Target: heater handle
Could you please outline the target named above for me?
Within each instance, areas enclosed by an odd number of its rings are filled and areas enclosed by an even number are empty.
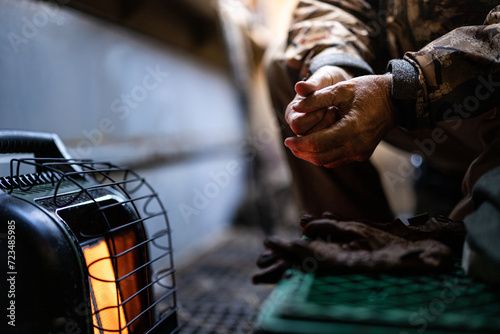
[[[70,159],[70,155],[68,154],[64,145],[59,136],[53,133],[16,130],[0,130],[0,153],[33,153],[36,158],[61,158]]]

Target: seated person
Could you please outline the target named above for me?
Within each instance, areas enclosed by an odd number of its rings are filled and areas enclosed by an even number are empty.
[[[298,265],[301,269],[333,274],[352,272],[422,272],[447,268],[461,252],[465,237],[464,266],[468,273],[499,281],[500,251],[496,242],[500,237],[500,120],[498,116],[500,77],[500,6],[493,1],[442,1],[425,2],[414,0],[379,1],[301,0],[296,9],[286,42],[275,49],[267,69],[273,104],[278,119],[283,120],[282,133],[293,178],[304,211],[318,217],[330,209],[334,214],[325,214],[321,219],[303,219],[303,233],[309,239],[285,242],[272,238],[265,243],[272,252],[271,259],[280,259],[267,270],[255,276],[254,282],[274,281],[286,265]],[[431,166],[449,175],[463,175],[463,198],[445,218],[427,218],[406,226],[393,218],[376,170],[368,160],[381,139],[409,151],[419,150]],[[259,263],[266,268],[271,262],[264,256]],[[476,263],[487,263],[491,273]],[[306,269],[303,261],[313,259]],[[383,2],[387,7],[376,7]]]

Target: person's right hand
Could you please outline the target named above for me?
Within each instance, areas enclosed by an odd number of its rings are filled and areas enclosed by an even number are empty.
[[[352,78],[353,76],[348,72],[340,67],[334,66],[324,66],[319,69],[306,80],[297,82],[295,86],[295,90],[297,94],[294,99],[287,107],[285,114],[285,118],[293,132],[297,135],[306,135],[329,127],[339,119],[335,107],[327,107],[314,112],[304,113],[295,111],[290,106],[296,102],[303,99],[312,93],[321,89]]]
[[[324,129],[302,136],[292,136],[285,139],[285,144],[295,156],[316,165],[330,168],[356,161],[367,161],[379,143],[391,129],[397,126],[397,110],[394,100],[391,95],[392,81],[392,74],[385,75],[367,75],[340,82],[317,91],[289,106],[297,112],[308,113],[315,113],[326,108],[335,108],[339,119]]]

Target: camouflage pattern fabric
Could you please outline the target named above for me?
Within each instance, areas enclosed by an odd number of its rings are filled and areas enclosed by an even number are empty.
[[[451,219],[462,220],[475,209],[470,194],[479,177],[500,165],[500,95],[498,91],[500,86],[500,6],[498,0],[300,0],[293,15],[286,40],[273,44],[267,54],[267,74],[274,111],[281,122],[283,138],[295,135],[284,121],[283,111],[294,96],[294,84],[310,74],[319,59],[336,57],[339,62],[330,65],[361,67],[360,75],[369,73],[384,74],[389,60],[407,64],[414,72],[416,90],[410,102],[399,108],[416,120],[417,128],[411,131],[401,123],[387,135],[386,141],[404,150],[424,156],[429,164],[446,175],[463,180],[462,187],[464,197],[450,214]],[[320,214],[324,211],[332,210],[353,218],[363,217],[383,221],[391,214],[384,192],[374,179],[378,179],[377,171],[368,161],[330,169],[318,167],[294,157],[289,151],[285,150],[299,198],[305,212]],[[393,91],[397,82],[393,79]]]
[[[421,124],[435,124],[436,120],[466,118],[471,115],[448,110],[458,96],[474,95],[481,78],[492,85],[500,81],[500,6],[497,1],[441,0],[388,0],[372,1],[352,0],[348,1],[334,0],[301,0],[296,8],[289,33],[285,57],[292,84],[309,74],[309,66],[314,57],[327,53],[344,55],[361,59],[372,66],[376,73],[382,73],[385,64],[390,59],[402,57],[413,65],[418,72],[420,84],[416,97],[415,115],[420,119],[431,117],[431,120]],[[498,98],[490,95],[487,103],[483,103],[491,108],[498,103]]]

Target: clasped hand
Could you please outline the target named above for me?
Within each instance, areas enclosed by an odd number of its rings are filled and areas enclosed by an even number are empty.
[[[341,68],[333,66],[324,66],[317,71],[306,81],[298,82],[295,87],[297,94],[293,101],[288,105],[285,115],[286,120],[292,130],[298,136],[286,138],[285,144],[297,157],[319,166],[324,166],[330,168],[343,164],[355,161],[363,161],[369,158],[378,144],[388,132],[396,123],[396,110],[390,95],[392,80],[392,75],[370,75],[354,78]]]

